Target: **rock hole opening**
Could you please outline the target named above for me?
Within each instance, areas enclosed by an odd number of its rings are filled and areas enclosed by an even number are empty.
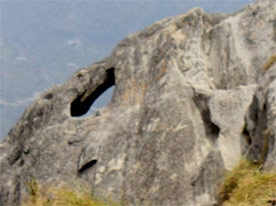
[[[53,98],[53,94],[51,93],[49,93],[44,96],[45,99],[49,100]]]
[[[217,125],[210,121],[208,124],[209,124],[209,133],[213,135],[217,138],[219,136],[220,130],[220,129]]]
[[[251,139],[250,134],[246,126],[245,126],[242,132],[243,136],[244,135],[247,145],[251,145],[252,143],[252,137]]]
[[[93,167],[97,162],[97,160],[94,160],[90,161],[81,167],[78,171],[79,174],[81,174],[88,169]]]
[[[100,85],[90,94],[86,97],[86,96],[89,92],[90,91],[85,91],[74,100],[71,104],[70,112],[72,117],[78,117],[95,113],[96,115],[98,109],[107,105],[111,100],[112,96],[115,86],[115,79],[114,68],[109,68],[111,69],[106,70],[106,76],[104,82]]]
[[[209,99],[203,95],[199,94],[196,94],[193,99],[199,110],[201,114],[201,115],[204,125],[207,137],[213,141],[213,142],[216,141],[219,136],[220,132],[220,128],[212,121],[211,116],[210,110],[208,104]]]
[[[263,111],[266,112],[267,110],[267,104],[265,102],[263,106]]]

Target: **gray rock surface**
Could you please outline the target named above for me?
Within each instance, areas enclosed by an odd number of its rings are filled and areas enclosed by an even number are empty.
[[[0,145],[0,206],[17,206],[27,192],[26,183],[34,178],[41,183],[84,182],[88,183],[93,193],[97,195],[125,201],[131,206],[137,205],[180,206],[199,206],[216,205],[216,189],[225,171],[231,169],[244,155],[253,161],[262,162],[267,170],[276,170],[276,149],[274,137],[276,132],[275,87],[276,64],[272,64],[268,70],[263,71],[269,57],[276,53],[276,2],[272,0],[262,0],[248,6],[244,9],[231,15],[205,13],[202,9],[196,8],[185,14],[162,20],[122,40],[107,58],[75,73],[68,81],[45,92],[28,107],[21,118]],[[95,115],[82,117],[96,98],[114,84],[115,90],[110,104]]]

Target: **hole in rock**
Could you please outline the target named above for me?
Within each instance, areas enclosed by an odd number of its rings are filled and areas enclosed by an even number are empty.
[[[114,68],[113,68],[106,70],[106,75],[104,83],[98,86],[89,96],[85,97],[86,94],[87,96],[88,91],[86,91],[82,94],[77,97],[71,104],[71,116],[74,117],[78,117],[86,115],[95,114],[97,114],[97,110],[107,105],[111,100],[112,96],[115,86],[115,81]]]
[[[212,122],[211,117],[211,113],[208,104],[208,98],[201,94],[196,94],[193,99],[195,103],[201,114],[201,115],[204,125],[207,137],[208,137],[213,141],[214,141],[218,138],[220,133],[220,129],[216,124]]]
[[[217,138],[218,137],[220,132],[220,128],[210,120],[211,121],[207,122],[207,127],[209,124],[209,134],[211,134],[215,136]]]
[[[243,133],[244,135],[249,136],[250,136],[250,135],[249,131],[245,128],[244,127]]]
[[[90,161],[84,165],[78,170],[79,174],[83,173],[84,171],[94,166],[97,162],[97,160],[94,160]]]
[[[53,94],[51,93],[49,93],[44,96],[45,99],[49,100],[53,98]]]
[[[247,144],[250,145],[252,144],[252,140],[250,136],[250,134],[247,128],[245,127],[247,126],[245,126],[242,133],[244,136]]]
[[[267,110],[267,106],[266,102],[263,106],[263,111],[266,112]]]

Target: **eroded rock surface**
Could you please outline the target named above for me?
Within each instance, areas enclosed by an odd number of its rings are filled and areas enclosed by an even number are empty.
[[[276,168],[274,136],[276,132],[275,89],[276,64],[272,64],[266,72],[263,68],[270,56],[276,53],[276,2],[272,0],[261,0],[232,15],[216,14],[207,14],[201,9],[194,9],[185,14],[161,20],[142,31],[129,36],[120,42],[109,57],[86,68],[81,69],[68,81],[45,92],[25,110],[24,114],[0,145],[0,206],[18,206],[26,192],[26,183],[33,179],[43,183],[60,182],[85,182],[89,184],[93,193],[102,196],[111,197],[115,200],[123,200],[131,206],[137,205],[180,206],[208,206],[216,204],[216,189],[225,171],[232,168],[244,154],[253,161],[261,161],[266,169],[272,170]],[[110,104],[96,115],[83,117],[95,99],[107,89],[115,84],[115,91]]]

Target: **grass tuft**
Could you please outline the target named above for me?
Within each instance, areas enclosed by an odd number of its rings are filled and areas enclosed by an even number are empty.
[[[105,201],[95,198],[89,193],[84,189],[79,190],[73,189],[67,186],[55,187],[45,187],[42,189],[40,185],[35,181],[31,181],[28,185],[29,191],[29,195],[23,202],[22,206],[119,206],[119,204],[112,203],[111,201]]]
[[[269,206],[274,205],[274,202],[276,202],[276,173],[267,173],[261,171],[259,166],[250,162],[246,160],[242,160],[239,165],[226,175],[223,185],[220,187],[218,197],[219,201],[219,205],[226,206]]]

